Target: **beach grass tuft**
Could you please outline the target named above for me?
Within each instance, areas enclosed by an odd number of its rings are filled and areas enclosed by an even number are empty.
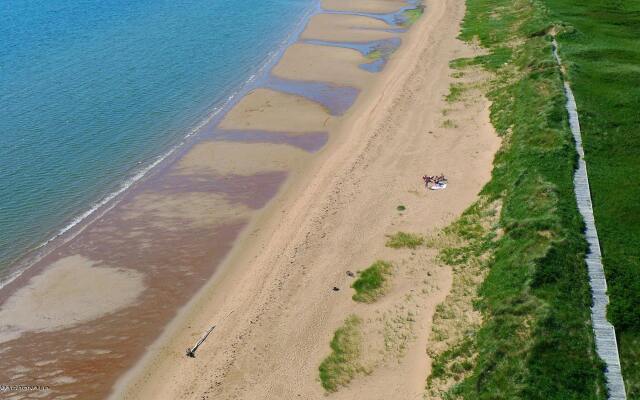
[[[445,96],[445,100],[449,103],[451,103],[456,102],[460,100],[465,89],[464,85],[461,83],[454,83],[450,85],[449,93]]]
[[[366,58],[369,60],[374,61],[379,59],[383,57],[383,52],[379,49],[375,49],[366,54]]]
[[[385,246],[397,249],[402,248],[407,248],[414,249],[423,244],[425,239],[421,236],[416,234],[403,232],[400,231],[392,235],[387,235],[388,239]]]
[[[344,322],[342,326],[335,331],[334,336],[330,343],[332,353],[323,360],[319,367],[319,374],[321,383],[324,389],[330,392],[336,392],[340,386],[344,386],[350,382],[353,378],[362,368],[359,363],[359,359],[361,351],[362,336],[360,328],[362,321],[357,315],[350,315]]]
[[[365,270],[360,272],[357,280],[352,284],[352,288],[356,291],[352,298],[354,301],[368,303],[372,303],[383,294],[385,283],[387,276],[391,274],[392,266],[391,264],[385,261],[378,260]]]
[[[403,25],[406,26],[410,26],[414,24],[422,15],[424,12],[424,6],[420,5],[412,9],[406,10],[405,10],[403,14],[404,20]]]
[[[452,120],[451,119],[447,119],[443,121],[442,126],[444,128],[450,129],[457,128],[457,124]]]

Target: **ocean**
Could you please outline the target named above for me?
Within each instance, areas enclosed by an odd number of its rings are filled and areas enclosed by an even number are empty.
[[[115,193],[123,190],[225,104],[287,39],[306,13],[314,6],[314,0],[247,0],[239,2],[216,0],[73,0],[7,1],[0,3],[0,274],[17,260],[73,226]]]

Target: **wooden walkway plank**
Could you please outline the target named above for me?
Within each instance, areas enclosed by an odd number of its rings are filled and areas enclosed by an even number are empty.
[[[609,400],[626,400],[626,393],[621,368],[614,326],[606,319],[606,310],[609,300],[607,293],[607,286],[601,258],[601,253],[593,211],[587,169],[587,165],[585,160],[578,114],[575,99],[569,84],[565,78],[564,85],[564,90],[566,98],[566,107],[569,117],[570,126],[575,142],[576,150],[579,155],[578,167],[574,174],[574,189],[579,210],[585,222],[586,229],[585,234],[589,247],[586,259],[592,294],[593,304],[591,308],[591,315],[596,344],[597,353],[606,365],[605,373]],[[558,46],[554,37],[553,42],[553,54],[558,64],[562,70],[562,63],[558,53]]]

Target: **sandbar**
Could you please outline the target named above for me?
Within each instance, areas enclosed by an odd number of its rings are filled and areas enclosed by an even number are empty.
[[[330,10],[351,11],[355,11],[371,13],[389,13],[394,12],[407,5],[406,3],[398,0],[353,0],[349,1],[339,0],[323,0],[322,5],[323,9]]]
[[[368,60],[360,52],[351,49],[298,43],[289,47],[280,61],[273,69],[273,74],[282,78],[309,81],[331,82],[336,84],[357,87],[364,87],[367,82],[371,80],[372,74],[357,67]]]
[[[51,264],[43,273],[32,278],[27,286],[21,288],[9,298],[0,311],[0,343],[17,338],[22,332],[37,331],[53,331],[95,319],[103,315],[117,310],[132,303],[144,288],[142,274],[136,271],[106,265],[79,255],[74,255],[59,260]]]
[[[300,96],[292,95],[268,89],[259,88],[246,95],[224,118],[220,124],[220,128],[225,129],[266,130],[271,131],[288,132],[292,134],[301,134],[312,131],[325,131],[331,126],[332,118],[322,105]]]
[[[384,31],[393,27],[380,20],[368,17],[355,15],[321,13],[312,17],[301,37],[303,39],[312,39],[330,41],[365,42],[398,37],[395,33]]]

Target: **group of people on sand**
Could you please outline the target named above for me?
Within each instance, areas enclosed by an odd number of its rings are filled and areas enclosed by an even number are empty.
[[[443,175],[445,174],[442,174],[433,176],[425,175],[422,178],[425,183],[425,185],[428,189],[430,185],[430,183],[436,185],[441,185],[445,183],[447,183],[447,178]]]

